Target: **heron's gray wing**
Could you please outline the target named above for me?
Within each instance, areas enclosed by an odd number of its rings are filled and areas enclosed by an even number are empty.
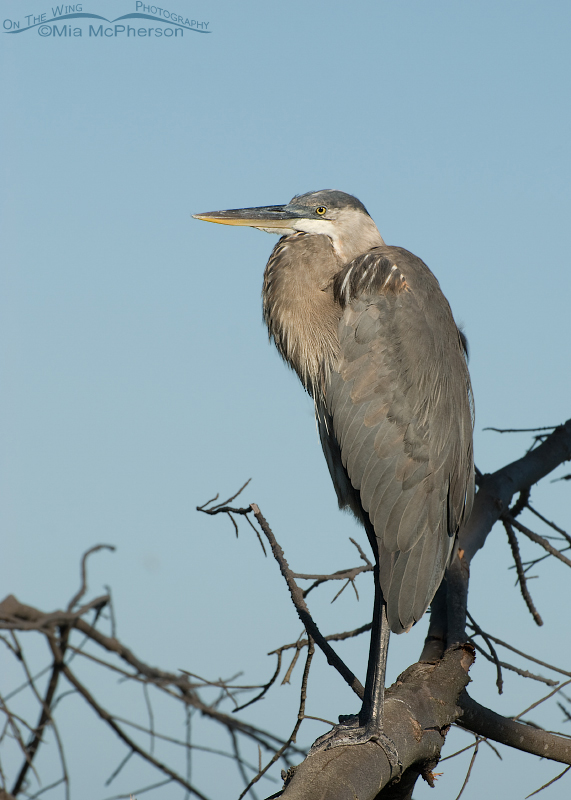
[[[387,603],[390,628],[397,633],[407,629],[424,614],[442,578],[459,527],[469,514],[473,493],[472,424],[470,382],[460,335],[437,281],[423,262],[404,249],[382,246],[358,258],[336,275],[333,294],[344,310],[339,325],[340,357],[326,384],[325,405],[319,416],[321,438],[341,505],[349,506],[363,519],[378,550],[380,582]],[[339,449],[346,475],[344,484],[335,465],[335,446]]]

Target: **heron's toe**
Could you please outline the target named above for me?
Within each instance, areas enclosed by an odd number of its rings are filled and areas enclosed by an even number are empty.
[[[361,726],[358,723],[358,715],[343,715],[339,717],[340,723],[315,741],[310,750],[310,756],[322,750],[327,750],[341,746],[351,746],[373,742],[382,748],[389,762],[392,771],[400,775],[404,770],[395,744],[373,720]]]

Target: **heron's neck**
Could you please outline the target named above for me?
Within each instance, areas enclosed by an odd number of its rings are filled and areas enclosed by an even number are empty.
[[[264,318],[270,335],[283,358],[297,373],[308,392],[314,396],[321,386],[337,356],[338,346],[337,329],[341,310],[333,299],[332,279],[342,266],[329,236],[297,233],[280,239],[270,257],[264,274],[263,299]]]
[[[343,265],[348,264],[356,258],[375,247],[384,245],[385,243],[374,221],[367,215],[354,213],[354,218],[346,214],[342,222],[338,223],[328,234],[331,238],[334,250]]]

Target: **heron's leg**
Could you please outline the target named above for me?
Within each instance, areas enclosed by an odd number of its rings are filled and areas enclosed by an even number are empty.
[[[363,702],[359,717],[360,726],[370,729],[373,736],[376,731],[381,732],[383,725],[383,718],[386,666],[390,633],[387,616],[386,605],[377,579],[376,584],[375,599],[367,674]]]
[[[340,717],[340,724],[318,739],[311,748],[311,752],[343,745],[363,744],[372,741],[378,743],[385,752],[392,768],[399,768],[402,772],[402,767],[395,744],[384,732],[383,719],[386,663],[390,632],[387,616],[386,605],[380,586],[377,569],[375,569],[375,597],[368,666],[363,703],[359,715]]]

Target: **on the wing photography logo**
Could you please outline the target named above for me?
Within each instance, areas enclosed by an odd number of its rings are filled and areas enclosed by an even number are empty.
[[[137,0],[134,12],[124,14],[114,19],[108,19],[101,15],[84,10],[85,3],[78,3],[71,5],[55,5],[48,11],[36,12],[22,15],[19,19],[3,19],[4,34],[26,34],[34,33],[44,38],[49,37],[60,39],[81,37],[94,39],[125,38],[133,39],[152,38],[182,38],[191,33],[210,33],[209,22],[191,19],[187,15]]]

